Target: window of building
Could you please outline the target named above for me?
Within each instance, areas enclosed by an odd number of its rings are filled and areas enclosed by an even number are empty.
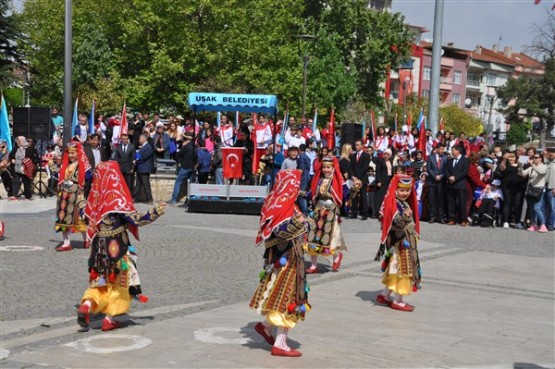
[[[423,69],[423,80],[431,80],[431,67],[424,66]]]
[[[462,85],[462,72],[460,71],[455,71],[454,74],[454,84],[460,85],[461,83]]]
[[[425,89],[426,90],[422,90],[422,97],[424,98],[428,98],[430,95],[430,91]]]
[[[467,75],[467,85],[474,86],[479,86],[480,84],[480,74],[470,73],[468,74]]]
[[[497,85],[496,84],[496,75],[492,73],[487,73],[486,76],[486,85],[493,86]]]
[[[458,93],[453,93],[452,100],[453,103],[459,104],[460,102],[461,95]]]

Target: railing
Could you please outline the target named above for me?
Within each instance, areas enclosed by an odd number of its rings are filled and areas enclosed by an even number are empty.
[[[476,80],[467,80],[467,86],[479,87],[480,85],[480,81]]]
[[[452,84],[452,78],[450,77],[440,77],[440,83],[445,84]]]

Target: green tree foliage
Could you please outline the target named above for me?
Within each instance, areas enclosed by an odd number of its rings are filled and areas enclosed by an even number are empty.
[[[505,112],[507,115],[507,119],[511,125],[511,130],[515,129],[515,125],[522,125],[525,119],[534,117],[539,118],[542,123],[542,130],[549,132],[555,123],[555,58],[550,58],[545,61],[545,73],[541,79],[531,79],[524,77],[517,79],[510,79],[506,85],[497,90],[497,94],[507,106]]]
[[[440,108],[440,116],[443,117],[445,124],[445,130],[453,132],[457,135],[463,131],[467,137],[473,137],[478,135],[484,130],[480,119],[471,115],[455,104],[450,105]]]
[[[99,109],[111,110],[125,98],[129,107],[140,109],[184,110],[187,105],[186,100],[188,92],[199,91],[277,94],[283,110],[287,105],[293,114],[299,114],[302,96],[302,55],[307,53],[310,58],[308,69],[308,112],[314,104],[322,111],[331,106],[341,111],[353,99],[381,106],[379,85],[385,78],[387,66],[396,66],[408,50],[411,38],[400,14],[376,12],[367,8],[364,0],[284,0],[277,2],[273,0],[73,0],[73,32],[74,94],[80,96],[85,108],[96,97]],[[21,29],[25,29],[30,41],[25,51],[33,67],[33,100],[38,103],[59,105],[63,95],[63,44],[64,30],[63,7],[58,0],[27,0],[21,18]],[[318,36],[312,41],[304,41],[297,36],[308,33]]]
[[[7,0],[0,0],[0,86],[5,86],[13,81],[13,68],[21,64],[21,54],[19,49],[20,45],[18,44],[22,38],[16,27],[15,18],[11,11],[10,7],[11,1]]]

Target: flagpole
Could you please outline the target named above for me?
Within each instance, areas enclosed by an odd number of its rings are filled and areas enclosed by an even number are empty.
[[[65,23],[64,46],[64,117],[63,140],[64,146],[66,146],[70,139],[72,134],[71,131],[72,109],[72,0],[65,0]]]

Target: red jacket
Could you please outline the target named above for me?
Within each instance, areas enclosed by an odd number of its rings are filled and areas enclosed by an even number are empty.
[[[467,176],[468,182],[470,186],[473,191],[478,187],[480,187],[483,189],[488,185],[482,181],[480,177],[480,173],[478,170],[477,166],[474,164],[470,164]]]

